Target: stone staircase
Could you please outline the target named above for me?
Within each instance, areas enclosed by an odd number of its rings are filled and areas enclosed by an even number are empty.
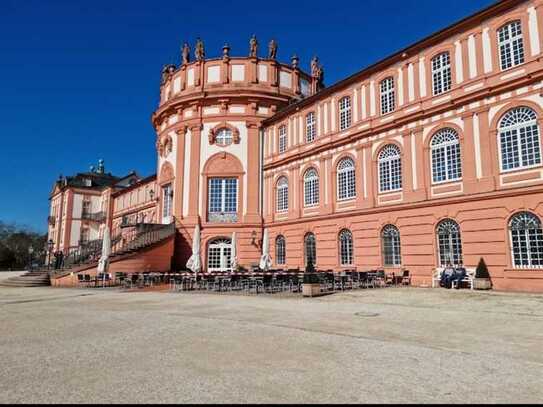
[[[11,277],[7,279],[0,282],[0,286],[9,287],[25,287],[50,286],[50,279],[48,271],[31,271],[19,276]]]
[[[136,231],[132,235],[128,235],[126,239],[116,238],[112,239],[112,252],[109,258],[109,262],[112,263],[128,256],[132,255],[161,243],[175,234],[175,223],[165,225],[150,225],[151,227],[143,231]],[[52,279],[60,278],[73,272],[76,273],[96,267],[101,254],[101,244],[93,251],[86,251],[83,255],[74,253],[78,257],[72,256],[68,260],[63,268],[59,270],[53,270],[50,275]]]

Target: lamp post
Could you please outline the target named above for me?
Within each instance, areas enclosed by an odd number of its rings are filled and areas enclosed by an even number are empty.
[[[54,243],[52,239],[49,239],[48,243],[47,241],[48,257],[48,269],[52,268],[51,267],[51,254],[54,244]]]
[[[28,248],[29,260],[29,271],[32,271],[32,257],[34,250],[31,244]]]

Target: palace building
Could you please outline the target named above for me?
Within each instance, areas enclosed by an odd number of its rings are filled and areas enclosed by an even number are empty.
[[[142,179],[134,172],[123,178],[104,173],[103,168],[58,181],[51,196],[49,235],[55,250],[74,251],[85,241],[99,239],[106,224],[111,228],[114,243],[160,224],[175,224],[175,232],[111,261],[112,270],[182,270],[192,253],[192,235],[197,224],[201,229],[201,259],[206,271],[229,270],[233,235],[235,231],[238,262],[247,268],[260,260],[263,229],[268,229],[273,269],[303,268],[310,257],[318,270],[385,268],[389,270],[410,269],[413,285],[430,285],[434,269],[449,262],[475,267],[482,257],[488,267],[495,290],[543,291],[543,169],[541,137],[543,114],[543,0],[503,0],[400,51],[331,86],[323,87],[323,70],[315,57],[307,74],[301,69],[295,55],[287,65],[276,60],[277,44],[270,42],[266,58],[259,56],[256,37],[251,38],[248,57],[233,57],[227,44],[218,58],[206,58],[203,41],[197,40],[192,61],[189,44],[183,45],[180,66],[166,65],[162,74],[159,104],[151,119],[157,134],[157,175]],[[58,285],[67,284],[66,275],[60,275]],[[77,272],[97,265],[79,265]]]

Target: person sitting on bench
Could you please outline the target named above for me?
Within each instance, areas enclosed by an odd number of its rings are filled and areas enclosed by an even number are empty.
[[[452,280],[454,276],[455,272],[455,271],[450,261],[447,264],[441,275],[440,284],[441,287],[446,287],[444,288],[450,289],[452,285]]]
[[[466,276],[467,274],[465,267],[463,265],[462,261],[459,261],[458,265],[455,271],[454,270],[454,275],[452,279],[451,280],[451,285],[453,281],[456,281],[456,289],[459,289],[462,281]]]

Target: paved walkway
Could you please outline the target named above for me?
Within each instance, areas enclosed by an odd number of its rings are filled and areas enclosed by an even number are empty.
[[[270,403],[336,402],[357,403],[456,403],[543,402],[543,295],[530,295],[404,288],[364,290],[311,299],[148,292],[123,293],[116,289],[57,289],[47,287],[27,289],[0,288],[0,403],[74,402],[173,403],[245,402]]]

